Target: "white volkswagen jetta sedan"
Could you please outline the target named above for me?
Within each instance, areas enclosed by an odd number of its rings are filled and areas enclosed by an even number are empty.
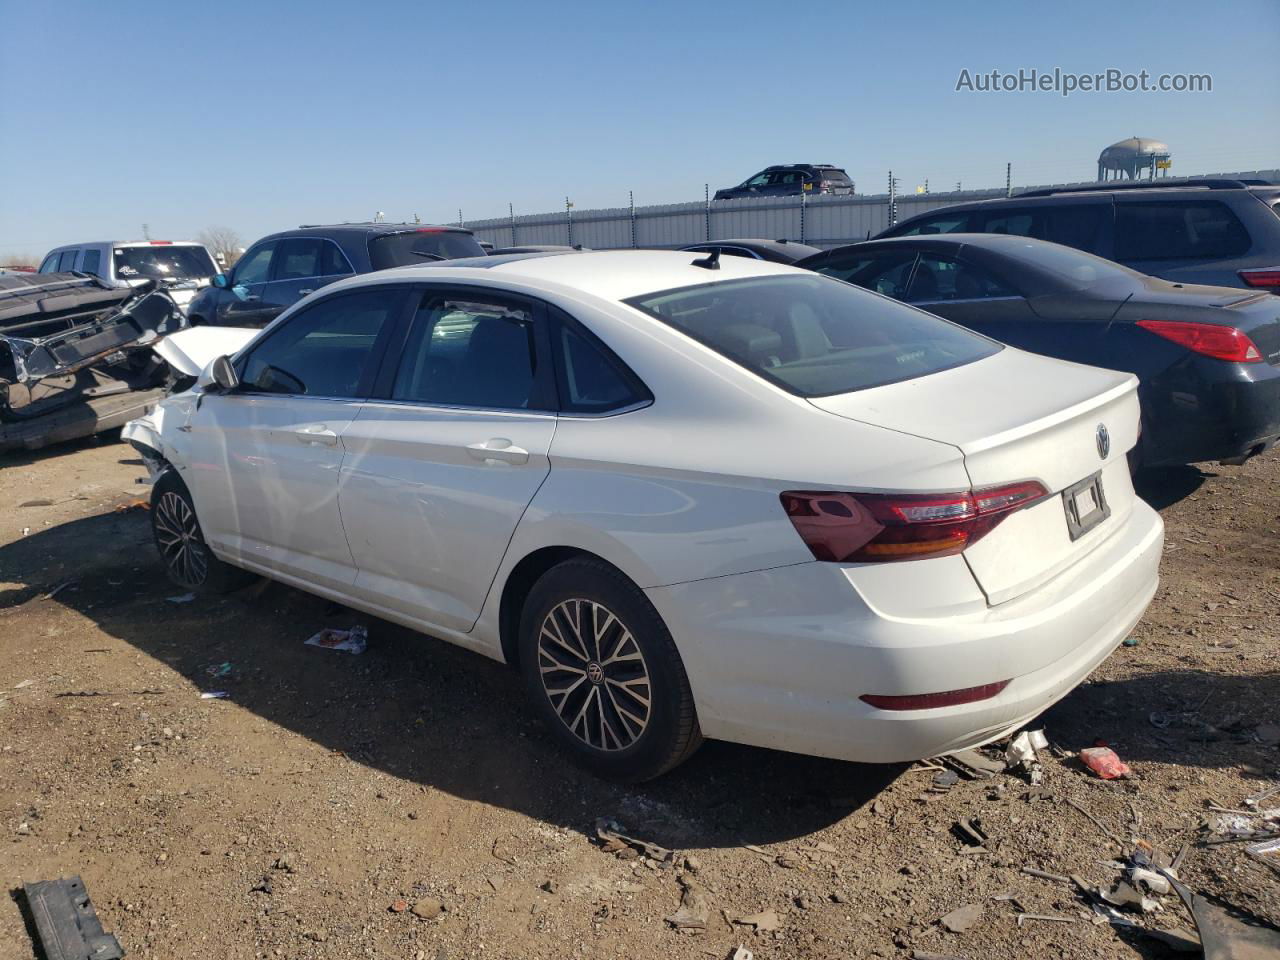
[[[173,580],[191,590],[228,590],[250,573],[265,575],[520,667],[535,707],[566,747],[595,772],[621,780],[652,778],[682,761],[707,737],[857,761],[902,761],[985,743],[1017,728],[1078,685],[1128,635],[1154,594],[1163,533],[1159,516],[1135,496],[1126,462],[1140,423],[1135,377],[1027,354],[860,288],[780,264],[670,252],[623,251],[485,258],[361,275],[307,297],[233,354],[212,360],[192,390],[170,397],[126,434],[157,470],[152,515],[156,543]]]

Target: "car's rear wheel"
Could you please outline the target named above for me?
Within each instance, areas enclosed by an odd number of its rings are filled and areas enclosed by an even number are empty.
[[[217,559],[205,542],[189,490],[175,471],[167,470],[156,482],[153,488],[150,513],[154,540],[170,580],[180,587],[196,594],[217,594],[229,592],[253,580],[255,575]]]
[[[669,631],[647,597],[621,573],[599,560],[585,558],[566,561],[548,571],[534,586],[521,613],[520,656],[529,696],[548,727],[578,761],[599,776],[626,782],[642,782],[666,772],[690,756],[702,742],[687,676]]]

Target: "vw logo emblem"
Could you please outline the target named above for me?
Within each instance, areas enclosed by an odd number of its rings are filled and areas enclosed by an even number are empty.
[[[1105,460],[1108,456],[1110,451],[1110,437],[1106,425],[1100,423],[1097,428],[1096,433],[1096,444],[1098,453],[1101,459]]]
[[[593,661],[588,664],[587,671],[587,676],[590,682],[594,684],[599,684],[603,682],[604,678],[604,672],[601,665],[597,662]]]

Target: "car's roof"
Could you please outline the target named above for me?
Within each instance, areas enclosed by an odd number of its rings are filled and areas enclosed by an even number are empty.
[[[774,262],[736,257],[721,257],[716,271],[694,266],[693,262],[708,259],[699,252],[636,250],[555,252],[467,258],[396,268],[397,279],[446,280],[456,281],[505,279],[532,284],[572,288],[608,300],[623,300],[641,294],[732,279],[775,274],[796,274],[796,268]],[[383,272],[364,275],[342,282],[344,287],[376,282],[387,275]]]
[[[318,224],[307,224],[291,230],[280,231],[272,236],[289,235],[303,235],[343,233],[369,235],[394,234],[412,232],[430,233],[453,232],[470,234],[472,231],[458,226],[425,224],[377,222],[364,223]]]
[[[730,246],[736,246],[769,250],[782,254],[800,256],[809,255],[802,252],[806,250],[817,251],[819,248],[797,241],[779,239],[749,238],[727,238],[707,241],[701,241],[681,247],[683,250]]]
[[[156,246],[204,246],[199,241],[185,240],[162,241],[144,240],[100,240],[90,241],[89,240],[63,244],[51,249],[50,253],[66,249],[96,246],[135,247]]]

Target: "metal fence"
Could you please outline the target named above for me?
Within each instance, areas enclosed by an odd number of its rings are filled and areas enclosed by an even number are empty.
[[[553,213],[464,221],[477,237],[499,247],[538,244],[576,244],[595,249],[630,248],[671,248],[712,239],[743,238],[785,238],[825,248],[866,239],[889,227],[891,202],[896,208],[898,222],[929,210],[955,203],[1005,196],[1005,188],[896,196],[874,195],[758,198],[577,211],[569,208]],[[1202,175],[1206,176],[1280,181],[1280,170]],[[1012,188],[1012,192],[1076,185],[1056,184]]]

